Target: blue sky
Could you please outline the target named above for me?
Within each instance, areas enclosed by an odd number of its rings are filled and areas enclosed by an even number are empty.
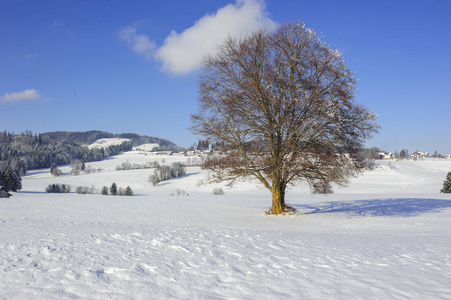
[[[272,28],[278,24],[301,19],[310,27],[323,35],[323,41],[343,53],[345,61],[359,80],[356,101],[365,105],[379,115],[378,120],[383,130],[366,144],[390,151],[406,148],[411,152],[418,150],[446,154],[451,152],[451,9],[451,0],[412,1],[400,0],[365,1],[340,1],[242,0],[236,1],[214,0],[166,1],[0,0],[0,130],[19,132],[29,130],[34,132],[103,130],[115,133],[131,132],[168,139],[185,148],[198,141],[188,130],[190,123],[189,115],[197,110],[197,84],[199,57],[210,52],[228,34],[235,36],[263,27]]]

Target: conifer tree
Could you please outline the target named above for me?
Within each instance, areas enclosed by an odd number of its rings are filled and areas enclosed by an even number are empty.
[[[127,186],[127,188],[125,190],[124,195],[127,196],[133,196],[133,192],[131,188],[129,187],[131,186]]]
[[[439,192],[444,193],[451,193],[451,172],[448,172],[448,173],[443,183],[443,187],[441,191]]]
[[[5,185],[4,182],[4,174],[2,169],[0,169],[0,186],[4,186]]]
[[[401,150],[399,155],[401,159],[404,159],[406,155],[405,150],[403,149]]]
[[[3,175],[3,184],[6,189],[15,192],[18,190],[22,189],[21,178],[17,172],[10,166],[8,166],[5,171]]]
[[[108,188],[107,186],[103,186],[102,191],[102,195],[109,195]]]
[[[118,191],[116,183],[113,183],[110,188],[110,194],[113,195],[117,195]]]

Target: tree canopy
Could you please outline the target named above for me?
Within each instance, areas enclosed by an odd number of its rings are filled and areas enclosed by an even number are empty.
[[[347,68],[341,54],[323,43],[318,35],[301,22],[284,24],[273,32],[258,31],[240,39],[228,38],[218,49],[217,55],[204,58],[203,71],[199,78],[199,111],[191,116],[193,132],[202,136],[222,150],[223,155],[206,161],[202,167],[216,171],[212,181],[227,181],[231,184],[241,178],[254,177],[273,193],[271,213],[279,214],[288,208],[285,202],[286,185],[306,181],[314,190],[329,189],[331,183],[344,185],[349,177],[357,174],[362,167],[362,158],[359,154],[365,140],[378,130],[375,114],[353,100],[357,82],[351,70]]]

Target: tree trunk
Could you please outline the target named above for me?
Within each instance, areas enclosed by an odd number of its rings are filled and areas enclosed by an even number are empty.
[[[272,203],[271,214],[282,214],[285,208],[285,200],[284,202],[285,194],[285,185],[280,183],[279,181],[274,181],[272,185],[272,191],[271,189],[272,195]]]

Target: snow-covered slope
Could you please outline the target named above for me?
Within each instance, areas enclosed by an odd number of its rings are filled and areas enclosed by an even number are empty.
[[[187,159],[182,157],[143,155],[137,152],[129,152],[101,162],[86,163],[102,172],[53,178],[47,169],[31,172],[23,180],[24,189],[8,199],[0,199],[0,299],[297,299],[451,299],[451,196],[438,193],[446,174],[451,168],[451,160],[381,162],[377,169],[352,180],[348,188],[338,189],[331,195],[311,195],[305,186],[293,188],[287,192],[287,201],[302,212],[295,216],[268,216],[263,213],[270,205],[270,194],[253,182],[244,182],[231,189],[221,185],[202,185],[207,173],[199,168],[188,168],[187,176],[164,182],[156,188],[146,181],[153,169],[115,171],[115,167],[125,161],[141,164],[151,160],[166,164]],[[44,193],[45,186],[52,183],[70,184],[73,190],[80,185],[94,186],[97,190],[114,182],[123,187],[131,186],[135,193],[133,197]],[[211,195],[214,187],[222,187],[226,193],[221,196]],[[68,174],[70,168],[62,167],[64,174]]]
[[[110,146],[123,144],[121,143],[125,142],[130,141],[130,139],[120,138],[103,138],[95,141],[95,142],[88,146],[88,148],[107,148]]]
[[[154,149],[159,147],[159,144],[155,143],[147,143],[149,144],[144,144],[137,146],[133,147],[133,150],[136,151],[148,151],[148,152],[153,150]]]

